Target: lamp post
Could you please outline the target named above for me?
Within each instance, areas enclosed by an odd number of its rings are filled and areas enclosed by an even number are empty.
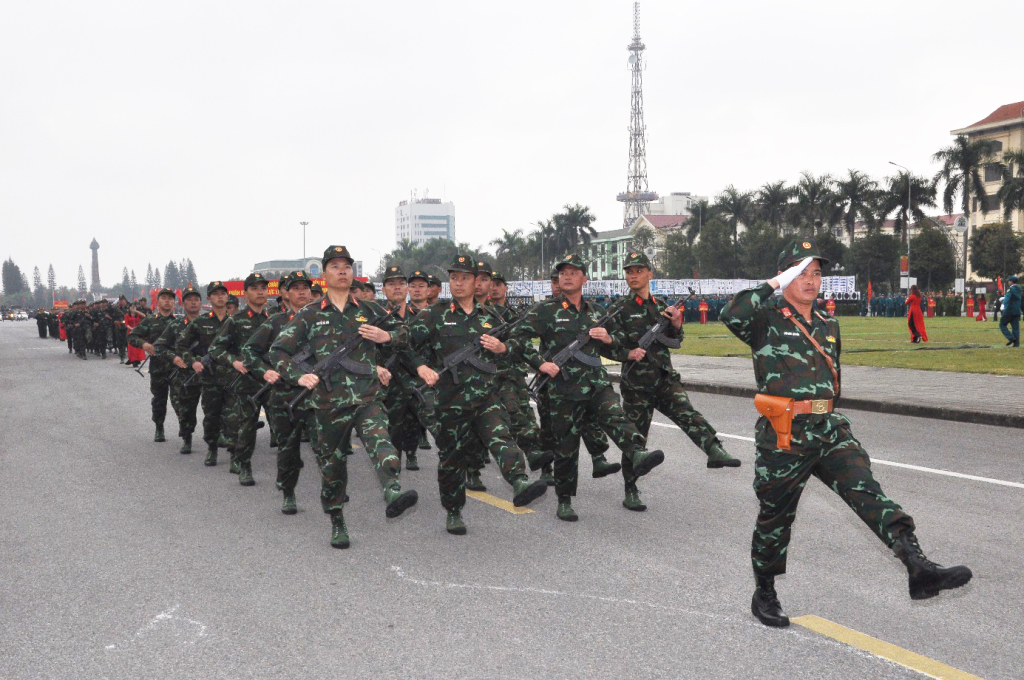
[[[303,228],[303,260],[306,256],[306,226],[310,223],[307,221],[300,221],[300,224]]]
[[[912,215],[912,176],[909,169],[899,164],[889,161],[889,163],[906,171],[908,187],[908,198],[907,215],[905,228],[907,239],[907,261],[908,265],[907,272],[907,285],[908,291],[910,284],[910,222]]]
[[[966,311],[966,304],[968,292],[967,285],[967,238],[968,226],[966,216],[960,216],[954,223],[954,227],[957,232],[962,235],[963,239],[963,310]]]

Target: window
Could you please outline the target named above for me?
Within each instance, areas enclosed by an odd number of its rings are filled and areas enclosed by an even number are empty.
[[[1002,152],[1003,148],[1003,144],[1001,141],[993,140],[991,141],[992,147],[992,151],[996,153]]]
[[[985,166],[984,181],[987,182],[994,182],[1002,180],[1002,172],[998,164],[988,164]]]
[[[1000,204],[999,199],[995,196],[987,196],[984,201],[983,208],[983,212],[998,212]]]

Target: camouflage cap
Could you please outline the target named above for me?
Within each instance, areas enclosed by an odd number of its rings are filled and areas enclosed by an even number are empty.
[[[165,287],[158,290],[156,297],[158,298],[165,295],[168,295],[176,299],[176,293],[171,288]],[[85,303],[84,299],[82,302]]]
[[[383,281],[385,283],[391,279],[397,279],[408,280],[401,268],[396,265],[392,265],[385,270]]]
[[[285,273],[279,277],[278,282],[278,290],[280,291],[288,289],[292,276],[290,273]]]
[[[577,254],[567,254],[555,264],[555,270],[559,271],[565,266],[571,266],[579,269],[586,275],[587,271],[587,267],[581,256]]]
[[[322,295],[323,293],[323,289],[321,285],[317,283],[313,282],[310,287],[311,293],[314,293]]]
[[[237,297],[232,294],[228,295],[227,305],[232,306],[239,307],[239,301]]]
[[[207,295],[208,297],[212,294],[218,290],[222,290],[226,293],[229,292],[227,287],[222,281],[216,280],[209,283],[207,287]]]
[[[411,275],[406,280],[411,283],[413,280],[418,279],[422,280],[428,283],[430,282],[430,276],[421,270],[418,269],[413,271]]]
[[[558,280],[558,271],[557,267],[553,267],[553,268],[550,273],[550,278],[553,282]]]
[[[182,290],[182,300],[183,300],[190,295],[194,295],[202,299],[201,292],[190,284],[183,289]]]
[[[261,283],[269,285],[267,280],[262,274],[258,273],[251,273],[244,281],[243,289],[246,290],[250,287]]]
[[[321,263],[324,268],[331,259],[340,258],[348,260],[350,265],[355,263],[346,246],[329,246],[324,252]]]
[[[623,264],[623,269],[633,266],[643,266],[651,270],[652,266],[648,257],[643,252],[635,251],[631,251],[625,256]]]
[[[453,259],[447,270],[449,273],[456,272],[463,272],[473,274],[477,274],[477,268],[475,260],[469,256],[464,254],[457,254]]]
[[[432,274],[427,274],[427,280],[428,286],[433,286],[442,287],[442,283],[438,277]]]
[[[289,280],[287,284],[284,288],[286,290],[290,290],[295,284],[304,282],[312,288],[313,283],[304,270],[292,272],[289,276]]]
[[[503,273],[495,270],[491,274],[492,281],[500,282],[507,284],[507,281]]]
[[[364,290],[364,286],[363,282],[357,279],[353,279],[352,284],[351,282],[350,289],[353,290],[360,291]]]
[[[785,249],[779,254],[777,265],[778,271],[783,271],[794,264],[808,257],[812,257],[819,260],[822,267],[826,266],[830,261],[821,255],[816,245],[812,239],[799,237],[795,239],[787,245]]]
[[[489,263],[482,260],[477,260],[476,264],[477,270],[477,275],[485,275],[493,277],[493,271]]]
[[[376,293],[376,288],[374,282],[370,281],[365,281],[367,282],[363,282],[363,288],[370,292]]]

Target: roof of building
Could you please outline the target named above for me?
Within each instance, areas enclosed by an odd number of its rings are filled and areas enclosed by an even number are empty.
[[[618,239],[631,236],[631,230],[627,228],[598,232],[591,237],[591,243],[598,241],[605,241]]]
[[[658,229],[668,228],[680,226],[684,224],[689,219],[689,215],[656,215],[648,214],[643,216],[651,225]]]
[[[304,259],[284,260],[275,260],[256,263],[253,269],[280,268],[287,268],[291,269],[303,267],[307,259],[314,259],[312,258],[308,258]]]
[[[985,118],[971,125],[961,129],[952,131],[953,134],[959,134],[981,128],[997,127],[1008,122],[1019,121],[1024,122],[1024,101],[1018,102],[1001,106],[994,111]]]

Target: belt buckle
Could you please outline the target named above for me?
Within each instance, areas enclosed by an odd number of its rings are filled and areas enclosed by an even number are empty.
[[[828,405],[827,400],[818,399],[820,400],[811,400],[811,414],[828,414]]]

